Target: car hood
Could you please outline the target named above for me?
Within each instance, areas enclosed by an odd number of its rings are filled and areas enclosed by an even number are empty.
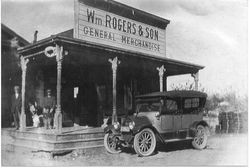
[[[153,120],[152,122],[153,117],[155,117],[155,113],[157,112],[147,112],[146,114],[144,113],[139,113],[138,115],[134,115],[128,116],[125,120],[122,125],[128,125],[129,122],[134,121],[135,123],[135,125],[145,125],[152,124]]]

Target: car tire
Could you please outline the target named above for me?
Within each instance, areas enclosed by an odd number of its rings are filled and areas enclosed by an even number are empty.
[[[196,149],[200,150],[204,149],[207,145],[208,137],[206,130],[206,129],[203,125],[199,125],[196,127],[196,131],[195,136],[192,142],[192,146]]]
[[[156,137],[153,131],[149,128],[146,128],[144,129],[135,135],[134,140],[134,149],[136,153],[140,156],[144,156],[143,157],[152,155],[156,147]]]
[[[119,138],[111,133],[106,133],[104,137],[104,144],[105,148],[108,152],[112,154],[116,154],[121,152],[121,148],[119,147],[118,142],[116,138]]]

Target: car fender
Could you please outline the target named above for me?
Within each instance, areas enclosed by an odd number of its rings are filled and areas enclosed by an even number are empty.
[[[199,121],[195,121],[190,127],[190,129],[195,135],[196,127],[199,125],[201,125],[205,127],[207,135],[211,135],[210,134],[209,126],[207,122],[203,120]]]
[[[139,132],[144,128],[148,127],[152,127],[152,124],[150,120],[145,116],[139,116],[141,117],[136,116],[132,116],[131,118],[130,116],[130,120],[132,120],[135,124],[135,126],[132,131],[134,133],[132,134],[137,134]]]
[[[105,133],[110,133],[117,134],[118,133],[115,129],[113,125],[108,125],[108,126],[104,128],[104,133],[107,134]]]
[[[162,138],[157,130],[152,124],[152,123],[147,117],[143,116],[139,117],[135,117],[131,118],[135,123],[135,127],[132,131],[133,135],[135,135],[141,131],[146,128],[148,128],[152,129],[155,134],[157,138],[158,139],[162,142],[164,142],[163,138]]]
[[[108,132],[112,131],[113,127],[112,125],[107,125],[104,129],[104,133],[110,133]]]
[[[134,135],[135,135],[141,131],[146,128],[148,128],[152,129],[152,130],[155,134],[157,139],[161,141],[163,143],[164,143],[164,139],[163,138],[157,130],[152,124],[148,124],[150,125],[145,125],[141,127],[139,127],[141,128],[136,130],[136,132],[134,129],[133,134]]]

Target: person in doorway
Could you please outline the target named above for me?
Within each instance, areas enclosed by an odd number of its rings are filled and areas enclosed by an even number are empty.
[[[51,89],[47,89],[47,96],[45,97],[44,98],[43,116],[43,122],[46,129],[50,128],[50,129],[52,128],[52,124],[55,108],[55,98],[51,93]]]
[[[21,112],[22,100],[21,102],[20,87],[18,86],[14,86],[14,95],[12,95],[11,100],[11,112],[13,116],[14,120],[14,124],[17,131],[18,130],[20,125],[19,121]]]

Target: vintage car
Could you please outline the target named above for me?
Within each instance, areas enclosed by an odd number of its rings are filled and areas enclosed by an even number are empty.
[[[170,142],[190,139],[194,148],[202,150],[206,147],[209,133],[208,124],[203,119],[203,113],[207,95],[205,93],[196,91],[168,91],[166,92],[156,92],[144,95],[136,96],[136,109],[134,114],[126,117],[118,118],[118,121],[108,125],[105,129],[104,146],[109,153],[119,153],[125,147],[133,147],[136,153],[140,156],[150,156],[155,150],[157,142],[167,143]]]

